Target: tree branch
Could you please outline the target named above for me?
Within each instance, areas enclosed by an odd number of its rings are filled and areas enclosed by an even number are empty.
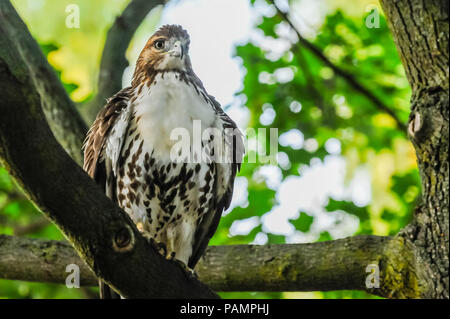
[[[32,222],[24,226],[16,226],[14,229],[14,235],[19,236],[23,236],[28,234],[32,234],[44,228],[50,224],[50,222],[44,216],[40,216],[39,218]]]
[[[210,246],[196,268],[199,278],[217,291],[320,291],[350,289],[364,290],[377,294],[376,289],[367,290],[365,284],[367,275],[366,268],[369,264],[378,264],[385,256],[384,250],[391,238],[372,236],[358,236],[333,241],[305,244],[265,245]],[[66,242],[0,235],[0,278],[18,280],[64,283],[67,276],[66,265],[77,264],[80,268],[80,283],[87,286],[97,284],[97,278]]]
[[[84,137],[87,131],[87,127],[77,110],[74,104],[67,94],[52,67],[49,65],[38,44],[33,38],[25,25],[9,1],[3,0],[0,3],[0,57],[6,64],[15,77],[21,82],[30,79],[40,96],[41,105],[50,126],[57,140],[78,164],[82,163],[83,159],[81,148]]]
[[[106,197],[98,186],[69,156],[54,139],[41,108],[44,97],[37,92],[32,78],[28,77],[26,73],[17,71],[26,69],[25,63],[21,58],[21,51],[12,45],[6,50],[2,50],[0,56],[0,101],[0,162],[15,179],[29,197],[61,230],[74,246],[77,252],[98,277],[105,281],[125,298],[157,298],[172,297],[187,298],[216,297],[218,296],[197,280],[186,275],[185,271],[176,263],[165,259],[143,238],[127,214]],[[0,49],[10,41],[5,35],[0,40]],[[1,1],[2,22],[5,16],[5,1]],[[47,87],[46,79],[42,77],[40,86]]]
[[[164,4],[165,0],[132,0],[125,9],[120,16],[117,17],[107,34],[106,40],[102,55],[98,81],[98,92],[91,102],[87,105],[87,113],[88,121],[92,122],[95,118],[99,110],[104,106],[106,99],[118,92],[122,87],[122,79],[123,73],[128,64],[125,53],[136,30],[149,12],[158,5]]]
[[[334,64],[323,54],[321,50],[304,38],[289,18],[287,13],[283,12],[276,4],[274,0],[269,0],[275,7],[279,16],[288,23],[291,28],[296,34],[299,40],[299,44],[306,48],[322,61],[324,64],[330,68],[338,75],[348,82],[355,90],[363,95],[377,108],[381,111],[390,115],[395,121],[398,128],[404,132],[406,132],[406,125],[399,118],[392,109],[391,109],[368,89],[355,79],[352,74],[342,69]]]

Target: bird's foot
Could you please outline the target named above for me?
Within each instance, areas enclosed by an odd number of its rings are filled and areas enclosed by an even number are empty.
[[[157,251],[165,258],[167,259],[168,257],[168,252],[167,248],[165,244],[161,242],[156,242]]]
[[[174,262],[181,266],[181,267],[188,278],[198,278],[198,276],[196,272],[185,264],[185,263],[178,259],[176,259],[176,253],[173,251],[168,252],[167,246],[163,243],[162,242],[158,242],[148,233],[142,233],[142,234],[147,240],[152,247],[165,258]]]
[[[160,254],[164,257],[168,259],[169,259],[169,256],[167,248],[165,244],[161,242],[157,242],[151,235],[147,233],[143,233],[144,238],[146,238],[150,245]]]
[[[173,259],[177,264],[181,266],[181,267],[184,271],[184,272],[189,279],[196,278],[194,279],[198,279],[198,276],[196,272],[185,264],[185,263],[180,260],[176,259]]]
[[[169,261],[170,260],[175,261],[176,259],[175,257],[176,253],[172,251],[173,252],[168,253],[166,257]]]

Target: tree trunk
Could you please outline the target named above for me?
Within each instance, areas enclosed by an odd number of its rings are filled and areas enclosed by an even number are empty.
[[[398,235],[398,239],[403,238],[405,245],[412,245],[415,262],[419,273],[414,283],[417,297],[428,298],[449,298],[449,164],[448,160],[449,142],[449,84],[448,47],[449,41],[448,0],[401,0],[393,1],[383,0],[382,4],[410,84],[412,88],[411,111],[408,132],[416,151],[422,184],[422,202],[416,210],[413,222]]]

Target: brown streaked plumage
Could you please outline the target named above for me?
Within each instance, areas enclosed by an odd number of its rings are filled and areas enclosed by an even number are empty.
[[[99,158],[104,146],[105,139],[120,113],[123,109],[127,107],[127,103],[129,99],[131,91],[131,87],[126,87],[120,91],[108,100],[106,106],[99,112],[88,133],[84,145],[84,163],[83,168],[91,177],[95,179],[97,166]]]
[[[223,111],[217,101],[207,93],[202,83],[193,71],[188,52],[190,40],[186,31],[179,26],[169,25],[162,27],[149,39],[138,58],[131,86],[123,89],[107,101],[105,108],[99,113],[86,138],[84,168],[104,189],[107,196],[117,203],[133,220],[143,235],[165,245],[170,255],[193,269],[215,231],[223,211],[229,207],[232,196],[234,179],[240,165],[244,151],[242,137],[235,124]],[[178,144],[171,138],[171,134],[181,129],[193,136],[197,120],[203,133],[208,129],[215,131],[201,140],[201,154],[193,153],[194,145],[189,144],[187,157],[182,151],[172,152]],[[112,296],[107,286],[101,283],[102,295]],[[222,159],[217,155],[216,145],[220,145]],[[175,160],[172,154],[178,154],[179,158]],[[234,130],[233,134],[227,134],[229,129]]]
[[[185,47],[186,53],[189,49],[190,39],[188,34],[181,26],[175,25],[166,25],[163,26],[151,36],[142,50],[136,64],[136,68],[133,76],[132,87],[136,87],[143,83],[152,83],[153,80],[157,73],[157,68],[164,57],[160,50],[155,49],[155,41],[164,40],[175,38],[185,39]],[[187,56],[185,62],[186,72],[193,72],[189,56]]]

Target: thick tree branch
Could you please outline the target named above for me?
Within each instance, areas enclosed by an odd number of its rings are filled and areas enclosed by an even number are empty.
[[[38,219],[24,226],[18,226],[14,228],[14,235],[19,236],[24,236],[28,234],[33,234],[51,224],[49,222],[44,216],[40,216]]]
[[[125,53],[136,30],[149,12],[157,6],[165,3],[165,0],[131,0],[121,15],[117,17],[107,34],[106,40],[102,55],[98,81],[98,92],[91,102],[87,104],[87,113],[88,121],[92,122],[95,118],[99,110],[104,106],[106,99],[118,92],[122,87],[122,76],[124,71],[128,64]]]
[[[366,290],[366,279],[369,274],[366,269],[369,264],[381,264],[386,258],[386,246],[392,239],[388,237],[358,236],[333,241],[305,244],[268,245],[262,246],[247,245],[229,246],[210,246],[196,268],[200,279],[217,291],[319,291],[349,289],[365,290],[375,294],[386,295],[387,288]],[[0,278],[8,279],[60,283],[64,283],[67,276],[66,268],[67,264],[77,264],[80,268],[80,277],[81,285],[95,285],[97,281],[96,277],[76,254],[68,243],[57,241],[34,239],[0,235]],[[381,278],[386,274],[382,269]]]
[[[321,50],[304,38],[292,22],[287,13],[283,12],[276,4],[274,0],[269,0],[275,7],[279,16],[288,23],[291,28],[296,34],[299,40],[299,44],[311,52],[323,62],[327,66],[333,70],[336,74],[345,80],[358,92],[365,96],[368,100],[372,102],[373,106],[377,108],[381,111],[390,115],[395,121],[398,128],[404,132],[406,132],[406,125],[399,118],[393,110],[389,107],[368,89],[357,80],[355,78],[352,74],[335,65],[323,54]]]
[[[175,297],[185,298],[216,297],[215,294],[197,280],[186,275],[185,271],[176,263],[165,259],[142,237],[129,217],[103,194],[102,190],[91,179],[69,156],[54,139],[41,108],[44,98],[36,91],[33,79],[16,70],[25,70],[24,62],[15,46],[10,46],[0,57],[0,94],[1,98],[0,111],[0,162],[15,179],[28,195],[61,230],[74,246],[77,252],[95,273],[123,296],[128,298]],[[0,38],[2,49],[7,37]],[[42,77],[40,85],[45,86],[46,79]],[[2,14],[5,2],[1,2]],[[13,58],[14,64],[10,63]]]
[[[86,125],[77,111],[75,106],[67,94],[53,69],[48,63],[39,46],[33,38],[25,25],[9,1],[5,0],[0,0],[0,57],[6,64],[15,77],[21,81],[31,80],[40,96],[40,102],[53,133],[58,141],[77,163],[81,164],[83,159],[81,149],[82,143],[87,130]]]

